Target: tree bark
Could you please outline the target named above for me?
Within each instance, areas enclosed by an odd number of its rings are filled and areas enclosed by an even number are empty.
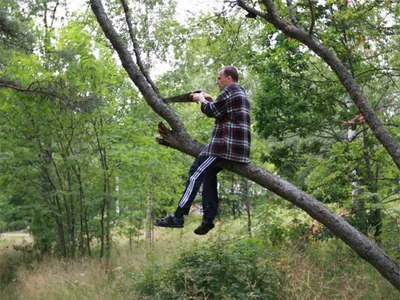
[[[152,216],[151,218],[152,212],[152,199],[151,186],[148,191],[147,197],[146,214],[146,244],[149,249],[152,247]]]
[[[89,224],[88,217],[88,206],[85,206],[84,219],[85,227],[86,237],[86,241],[88,252],[89,257],[91,257],[91,249],[90,245],[91,237],[89,229],[89,227],[88,222]]]
[[[103,200],[101,206],[101,218],[100,222],[101,228],[101,245],[100,258],[106,257],[106,267],[108,268],[111,256],[111,221],[110,214],[111,216],[112,196],[112,191],[110,183],[110,179],[106,148],[105,148],[100,140],[100,135],[98,131],[103,127],[103,121],[100,116],[99,125],[100,128],[97,127],[97,120],[93,120],[92,122],[94,133],[96,139],[95,148],[98,152],[102,169],[103,177]]]
[[[244,189],[243,193],[245,206],[246,207],[247,221],[247,225],[249,237],[252,237],[252,231],[251,226],[252,228],[251,217],[251,207],[252,207],[250,194],[249,189],[249,184],[247,180],[245,178],[243,181]]]
[[[364,153],[363,157],[365,161],[366,165],[369,191],[372,195],[372,202],[375,204],[379,204],[379,199],[377,195],[378,189],[379,166],[379,162],[375,162],[376,168],[375,174],[372,170],[372,164],[369,153],[370,149],[369,141],[365,132],[363,132],[363,137]],[[372,227],[376,228],[374,234],[375,242],[379,245],[381,245],[381,237],[383,221],[382,219],[381,208],[377,207],[370,212],[369,217],[369,221]]]
[[[55,217],[55,221],[57,225],[57,229],[60,241],[60,251],[61,255],[63,258],[67,258],[67,254],[65,238],[64,229],[62,221],[60,217],[56,216]]]
[[[105,241],[104,243],[105,237],[105,228],[104,224],[105,214],[105,205],[106,199],[105,201],[105,196],[103,196],[103,201],[101,206],[100,217],[100,253],[99,258],[102,259],[103,259],[104,255],[104,247]]]
[[[268,189],[302,209],[324,225],[353,249],[364,259],[372,265],[400,291],[400,266],[381,249],[343,219],[313,197],[307,194],[295,186],[284,180],[253,164],[243,164],[226,161],[221,163],[221,167],[243,176]],[[189,136],[179,118],[169,105],[165,103],[162,99],[152,88],[133,61],[125,45],[113,27],[111,22],[105,12],[100,0],[90,0],[91,7],[103,31],[117,52],[126,71],[145,99],[155,112],[167,121],[173,130],[168,129],[163,125],[158,126],[161,136],[158,140],[159,144],[167,145],[184,153],[197,157],[200,152],[202,145]],[[351,89],[348,94],[353,95],[355,91]],[[373,117],[374,113],[368,115],[368,118]],[[400,167],[400,150],[398,160]],[[312,42],[316,40],[311,38]]]

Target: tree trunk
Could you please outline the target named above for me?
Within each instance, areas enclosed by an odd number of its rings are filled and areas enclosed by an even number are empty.
[[[307,212],[309,215],[323,224],[359,254],[364,259],[372,265],[400,291],[400,266],[381,249],[343,219],[313,197],[286,181],[253,164],[231,163],[221,163],[220,166],[249,179],[273,192]],[[197,157],[200,152],[202,145],[189,136],[178,116],[169,105],[164,102],[162,98],[153,88],[134,62],[126,46],[113,27],[104,9],[100,0],[90,0],[91,7],[102,29],[118,54],[125,69],[149,105],[154,111],[168,122],[172,130],[167,129],[163,124],[158,127],[161,136],[158,140],[159,144],[167,145],[184,153]],[[367,114],[370,122],[372,117],[369,111],[361,111]],[[380,132],[381,128],[374,125],[374,130]],[[355,91],[350,89],[349,94],[353,97]],[[398,166],[400,166],[400,150],[398,156]],[[396,155],[397,143],[393,143]],[[392,156],[397,164],[397,155]],[[381,133],[387,137],[386,131]]]
[[[245,178],[243,181],[244,188],[243,189],[243,196],[246,209],[247,217],[247,223],[248,233],[250,237],[252,237],[251,220],[251,199],[249,191],[249,184],[247,180]]]
[[[152,195],[151,188],[149,188],[147,196],[146,216],[146,244],[150,249],[152,246]]]
[[[358,196],[360,196],[359,177],[359,173],[357,169],[358,168],[354,168],[351,173],[351,197],[352,195],[351,210],[352,214],[357,222],[358,228],[365,234],[369,233],[368,232],[367,219],[365,209],[365,201]],[[347,143],[351,143],[357,134],[357,130],[353,130],[350,124],[347,133]],[[351,104],[348,97],[345,98],[346,108],[350,108]]]
[[[378,189],[379,164],[380,165],[379,161],[376,162],[376,168],[375,175],[372,169],[372,165],[370,157],[370,147],[369,143],[368,138],[364,131],[363,136],[364,153],[363,157],[366,164],[369,191],[372,195],[372,202],[377,205],[380,201],[377,195]],[[369,222],[371,226],[375,228],[374,237],[376,244],[380,245],[381,241],[381,237],[382,223],[383,222],[380,208],[377,207],[371,211],[369,215]]]
[[[358,178],[358,174],[357,169],[353,169],[352,172],[351,176],[352,180],[351,183],[352,205],[352,211],[356,213],[362,211],[364,207],[364,205],[363,201],[359,199],[359,185],[357,180]],[[347,130],[347,143],[351,143],[357,134],[357,130],[353,130],[352,125],[349,125],[349,127]],[[350,110],[351,104],[350,100],[348,96],[346,96],[344,102],[345,100],[346,111]]]
[[[233,197],[234,199],[231,201],[232,205],[232,213],[234,218],[236,219],[237,215],[238,208],[237,207],[237,202],[235,198],[235,197]],[[231,195],[234,195],[235,193],[235,185],[234,174],[232,174],[231,179],[231,192],[230,190]]]
[[[85,230],[86,236],[86,241],[88,253],[88,256],[91,257],[91,251],[90,242],[91,238],[89,230],[88,221],[88,208],[86,205],[84,215]]]
[[[57,225],[57,229],[60,241],[60,251],[61,255],[63,258],[67,258],[67,252],[66,247],[64,230],[62,221],[57,215],[55,218],[55,221]]]
[[[249,203],[246,203],[247,220],[247,225],[249,237],[252,237],[252,232],[251,225],[252,227],[251,218],[251,208]]]
[[[72,195],[72,184],[71,173],[71,169],[69,166],[67,169],[67,178],[68,190],[69,194],[67,198],[68,199],[69,199],[70,204],[71,222],[70,220],[71,226],[70,230],[71,248],[71,257],[74,261],[75,260],[76,252],[76,235],[75,237],[76,229],[75,209],[74,200],[75,200],[73,196]]]
[[[100,251],[100,258],[101,260],[104,256],[104,249],[105,231],[104,221],[105,217],[105,211],[106,203],[105,196],[103,196],[103,199],[100,211]]]
[[[84,191],[80,167],[78,166],[77,168],[71,167],[74,172],[78,181],[79,187],[79,200],[80,222],[80,237],[81,257],[84,257],[86,251],[85,250],[87,249],[89,258],[91,255],[90,240],[90,236],[88,226],[88,219],[87,212],[88,208],[86,204],[84,204],[85,200],[85,196]]]
[[[129,232],[128,230],[129,236],[129,241],[130,251],[132,254],[133,248],[133,229],[134,225],[133,218],[133,209],[131,208],[129,208],[130,213],[129,218]]]
[[[105,220],[106,228],[106,246],[105,250],[107,265],[107,270],[109,270],[111,255],[112,245],[111,230],[112,222],[111,224],[112,216],[112,209],[111,211],[112,206],[113,198],[110,180],[110,178],[107,174],[107,179],[106,184],[107,188],[106,201],[106,216]],[[106,151],[104,148],[104,154],[106,165],[106,170],[108,170],[107,162],[106,157]]]
[[[111,236],[111,204],[112,200],[111,196],[107,196],[106,209],[106,246],[105,250],[107,263],[108,265],[110,262],[111,254],[112,244],[111,246],[112,241]]]
[[[100,158],[100,163],[102,168],[103,178],[103,199],[100,210],[101,212],[100,227],[101,225],[101,237],[100,258],[106,257],[106,267],[108,271],[111,254],[111,218],[112,196],[112,191],[110,182],[110,178],[106,148],[103,145],[101,141],[99,132],[103,127],[103,120],[100,116],[98,129],[98,121],[95,119],[92,120],[92,123],[96,140],[95,149],[98,153]]]
[[[81,170],[77,171],[73,168],[75,174],[77,178],[79,186],[79,202],[80,228],[80,240],[79,244],[80,249],[81,257],[84,257],[85,253],[85,241],[84,234],[85,230],[84,223],[85,216],[84,211],[84,204],[83,206],[84,200],[84,192],[81,180],[80,171]]]

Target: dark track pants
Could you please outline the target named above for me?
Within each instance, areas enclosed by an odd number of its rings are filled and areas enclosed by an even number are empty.
[[[189,178],[187,181],[185,190],[178,204],[178,208],[175,212],[175,217],[181,217],[184,215],[188,215],[190,210],[191,205],[202,183],[203,185],[202,202],[204,215],[203,218],[210,221],[213,221],[218,212],[218,202],[217,179],[217,175],[222,169],[216,166],[219,159],[217,157],[207,156],[200,156],[194,161],[189,170]]]

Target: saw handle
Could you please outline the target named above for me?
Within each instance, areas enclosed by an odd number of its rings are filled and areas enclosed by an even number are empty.
[[[193,94],[198,93],[202,93],[202,90],[194,90],[196,91],[192,91],[189,96],[190,101],[193,101]]]
[[[196,90],[192,92],[191,93],[189,96],[189,98],[192,102],[193,100],[193,94],[196,93],[201,93],[204,91],[200,90]],[[213,99],[211,97],[207,96],[205,96],[205,99],[210,102],[213,102]]]

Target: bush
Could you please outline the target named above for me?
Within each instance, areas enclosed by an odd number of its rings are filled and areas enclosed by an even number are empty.
[[[17,220],[13,221],[6,225],[5,231],[16,231],[25,230],[27,227],[27,225],[25,221],[23,220]]]
[[[7,231],[6,230],[7,225],[4,221],[0,220],[0,233]]]
[[[16,279],[15,275],[18,268],[22,265],[29,266],[36,258],[32,251],[26,252],[25,248],[30,248],[30,244],[25,241],[18,245],[13,245],[14,250],[18,249],[23,251],[13,251],[9,249],[2,249],[0,257],[0,285],[7,284],[12,282]]]
[[[2,254],[0,258],[0,285],[5,284],[12,282],[15,278],[15,273],[17,269],[21,263],[22,259],[20,257],[23,255],[19,253],[15,253],[7,251],[8,252],[2,253]]]
[[[174,264],[169,268],[165,270],[154,269],[145,271],[141,279],[136,287],[145,295],[155,299],[271,299],[275,299],[280,285],[278,279],[265,263],[268,257],[261,240],[253,238],[224,242],[219,242],[182,252]]]

